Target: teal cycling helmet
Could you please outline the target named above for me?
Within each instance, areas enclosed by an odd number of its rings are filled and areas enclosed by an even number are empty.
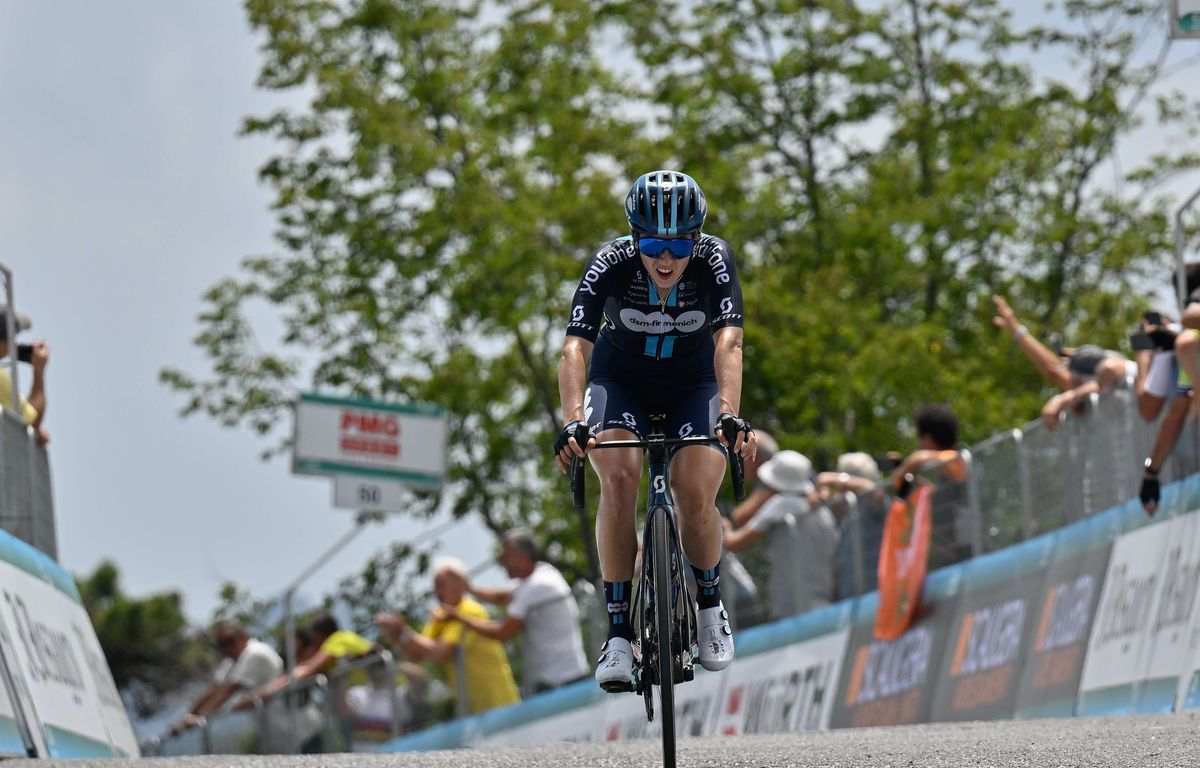
[[[695,233],[700,231],[706,218],[707,206],[704,194],[695,180],[688,175],[670,170],[660,170],[645,174],[637,179],[627,196],[625,206],[627,218],[633,233],[637,235],[666,236]]]

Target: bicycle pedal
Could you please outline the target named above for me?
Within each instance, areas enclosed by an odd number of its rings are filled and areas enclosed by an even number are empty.
[[[612,693],[617,693],[632,692],[636,690],[636,686],[632,680],[612,680],[601,683],[600,686],[605,692]]]

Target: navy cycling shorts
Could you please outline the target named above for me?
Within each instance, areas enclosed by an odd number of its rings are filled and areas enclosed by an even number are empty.
[[[666,360],[639,358],[620,351],[606,341],[602,332],[593,351],[584,401],[585,420],[594,434],[616,428],[629,430],[642,439],[650,432],[649,415],[664,414],[663,432],[668,437],[711,436],[719,413],[720,400],[713,362],[713,348],[711,344],[687,358]]]

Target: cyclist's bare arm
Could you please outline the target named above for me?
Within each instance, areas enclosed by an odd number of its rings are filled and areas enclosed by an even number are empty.
[[[742,386],[742,366],[743,328],[729,326],[720,329],[714,336],[715,347],[714,366],[717,380],[721,411],[737,415],[739,411]],[[753,457],[756,444],[752,431],[748,436],[739,432],[732,447],[734,451],[747,458]]]
[[[587,379],[587,369],[594,346],[592,342],[576,336],[567,336],[564,342],[558,370],[560,397],[564,425],[584,420],[584,407],[583,403]],[[560,470],[566,474],[572,454],[582,457],[585,450],[577,444],[575,439],[571,438],[568,445],[556,458]]]

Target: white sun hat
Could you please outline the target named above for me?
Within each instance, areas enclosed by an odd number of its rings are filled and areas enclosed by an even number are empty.
[[[758,478],[769,488],[779,493],[787,495],[796,495],[807,494],[813,490],[811,461],[804,455],[792,450],[782,450],[758,469]]]

